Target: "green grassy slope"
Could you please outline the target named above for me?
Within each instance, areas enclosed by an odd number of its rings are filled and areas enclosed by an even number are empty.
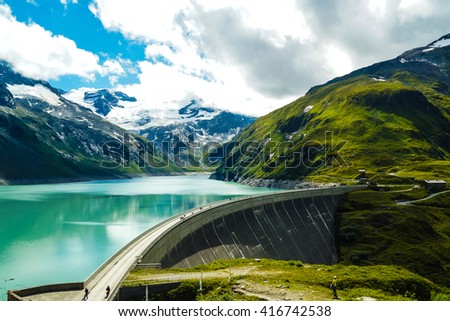
[[[188,280],[180,289],[152,297],[153,299],[170,300],[235,300],[254,299],[254,297],[245,297],[236,289],[245,288],[247,295],[265,293],[265,298],[304,300],[326,300],[331,299],[330,291],[327,287],[334,274],[338,276],[340,298],[344,300],[359,300],[362,296],[381,300],[450,300],[450,191],[426,200],[419,201],[431,195],[425,189],[412,186],[383,187],[353,192],[346,195],[338,208],[336,219],[336,243],[340,260],[338,264],[331,266],[303,264],[297,261],[280,261],[263,259],[259,261],[252,259],[219,260],[206,265],[201,265],[188,269],[143,270],[139,269],[132,271],[122,286],[133,286],[163,282],[165,274],[168,280],[179,278]],[[198,291],[198,282],[190,279],[199,277],[200,272],[204,273],[206,289],[201,295]],[[409,205],[400,205],[401,202],[419,200]],[[281,297],[281,292],[286,293],[287,297]],[[231,282],[226,280],[231,275]],[[188,291],[190,296],[184,297]],[[188,279],[182,275],[189,275]]]
[[[342,264],[373,265],[383,264],[390,265],[398,265],[419,274],[440,285],[450,287],[450,192],[425,201],[418,202],[413,205],[397,205],[397,201],[420,199],[426,197],[428,193],[422,189],[414,189],[406,192],[364,190],[348,194],[338,210],[337,219],[338,225],[336,229],[338,247]]]
[[[174,274],[183,280],[185,275],[196,275],[184,281],[179,288],[165,293],[151,295],[151,300],[253,300],[257,299],[300,300],[332,300],[332,295],[328,287],[335,274],[338,278],[338,295],[341,300],[360,300],[364,297],[369,297],[376,300],[428,300],[439,297],[445,297],[446,290],[423,277],[398,266],[379,265],[375,266],[359,266],[340,264],[332,266],[316,265],[306,265],[296,261],[281,261],[266,259],[258,261],[251,259],[236,259],[232,260],[219,260],[206,265],[202,265],[189,269],[141,270],[132,270],[122,286],[130,287],[164,282],[164,276],[175,278]],[[203,292],[199,292],[199,272],[203,272]],[[243,296],[240,289],[246,290]],[[144,299],[136,297],[135,300]]]
[[[354,178],[360,168],[378,175],[393,173],[405,177],[450,179],[450,81],[443,70],[434,70],[434,65],[423,63],[406,64],[390,61],[371,68],[366,68],[313,89],[306,95],[288,105],[260,118],[236,139],[234,149],[229,149],[226,161],[215,173],[218,179],[231,179],[246,178],[305,179],[323,181],[335,181]],[[449,47],[441,48],[447,54],[434,55],[450,62]]]

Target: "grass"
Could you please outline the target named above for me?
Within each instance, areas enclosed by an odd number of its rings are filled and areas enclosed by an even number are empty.
[[[258,295],[257,290],[255,295],[241,294],[238,289],[259,289],[268,296],[279,296],[283,293],[294,298],[301,298],[307,300],[331,300],[331,292],[328,287],[335,274],[338,278],[338,294],[341,300],[359,300],[363,297],[368,297],[378,300],[418,300],[443,299],[447,294],[446,290],[423,277],[398,266],[379,265],[375,266],[359,266],[339,264],[333,266],[304,264],[298,261],[281,261],[266,259],[258,261],[251,259],[238,259],[234,260],[219,260],[206,265],[201,265],[191,269],[179,270],[170,269],[159,271],[157,275],[177,273],[181,277],[184,273],[199,272],[207,273],[211,271],[226,272],[231,271],[232,276],[229,282],[227,277],[204,279],[202,294],[199,290],[199,281],[194,279],[183,281],[179,288],[162,294],[154,295],[152,299],[157,300],[256,300]],[[137,281],[143,277],[150,277],[156,274],[151,270],[134,270],[129,275],[124,286],[135,286],[145,284],[145,282]],[[238,274],[244,270],[245,274]]]
[[[450,118],[447,106],[450,98],[437,92],[434,84],[408,72],[397,72],[389,81],[379,82],[367,76],[357,76],[324,86],[282,108],[260,118],[235,140],[240,143],[240,149],[236,148],[229,153],[228,162],[217,170],[218,177],[234,178],[239,177],[249,178],[303,179],[333,182],[355,178],[359,169],[363,168],[378,175],[385,176],[389,173],[394,173],[399,177],[415,177],[419,179],[450,179]],[[307,106],[314,106],[309,112],[303,112]]]
[[[223,280],[217,279],[213,279],[211,280],[205,280],[202,284],[202,290],[200,290],[200,286],[198,281],[190,280],[184,281],[175,289],[161,293],[152,293],[148,296],[150,301],[251,301],[258,300],[258,298],[250,296],[246,296],[239,293],[234,292],[231,288],[228,283]]]
[[[428,196],[428,192],[423,189],[414,189],[407,192],[384,192],[369,190],[355,192],[348,194],[338,210],[337,216],[338,224],[336,232],[341,264],[354,264],[365,266],[382,264],[393,265],[398,265],[421,275],[442,286],[450,287],[450,217],[448,209],[450,205],[450,198],[448,194],[444,194],[426,201],[417,202],[412,205],[397,205],[396,201],[420,199]]]
[[[299,261],[281,261],[266,259],[257,260],[251,259],[218,260],[206,265],[201,265],[188,269],[136,270],[131,272],[123,286],[134,286],[161,282],[167,276],[187,277],[191,287],[198,283],[198,273],[204,273],[207,286],[201,295],[197,291],[195,296],[190,296],[191,300],[252,300],[261,293],[269,294],[269,298],[301,300],[330,300],[331,296],[328,286],[334,275],[338,275],[339,295],[342,300],[360,300],[365,297],[382,300],[450,300],[450,197],[450,193],[445,193],[424,201],[418,201],[411,205],[398,205],[399,201],[423,199],[430,195],[425,189],[410,185],[402,186],[382,186],[354,192],[347,194],[338,208],[336,216],[336,239],[340,262],[332,266],[305,264]],[[175,299],[181,298],[176,291],[170,294]],[[239,288],[250,289],[246,292],[240,292]],[[162,299],[167,298],[162,296],[154,299]]]
[[[188,269],[142,270],[132,270],[123,286],[134,286],[142,284],[159,282],[164,275],[185,275],[189,273],[197,275],[201,272],[216,277],[211,280],[204,279],[208,284],[204,293],[189,297],[196,300],[236,300],[255,299],[254,295],[248,299],[245,294],[259,295],[257,289],[275,296],[284,293],[297,299],[314,300],[327,300],[331,298],[328,286],[334,275],[338,276],[340,298],[344,300],[360,300],[365,297],[381,300],[447,300],[450,295],[450,215],[448,209],[450,205],[450,193],[442,194],[428,200],[416,202],[415,205],[397,205],[399,201],[422,199],[430,195],[425,189],[410,185],[405,185],[363,190],[349,193],[338,208],[336,233],[340,260],[339,264],[332,266],[304,264],[298,261],[280,261],[265,259],[258,261],[251,259],[218,260],[206,265],[201,265]],[[244,285],[254,290],[247,293],[240,293],[236,289]],[[169,294],[180,300],[175,291]],[[232,276],[230,282],[226,279],[229,272]],[[199,281],[190,280],[191,287]],[[159,276],[159,281],[155,281],[155,276]]]

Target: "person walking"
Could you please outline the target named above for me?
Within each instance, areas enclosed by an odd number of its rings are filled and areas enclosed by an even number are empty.
[[[86,301],[88,300],[89,290],[90,289],[86,288],[84,290],[84,296],[82,300],[82,301]]]
[[[338,299],[337,290],[337,276],[334,276],[332,283],[330,284],[330,288],[332,291],[333,299]]]
[[[106,289],[106,294],[105,298],[106,300],[109,296],[110,292],[110,286],[108,285]]]

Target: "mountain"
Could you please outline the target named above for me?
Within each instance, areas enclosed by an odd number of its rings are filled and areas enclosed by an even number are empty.
[[[162,125],[147,127],[139,132],[154,143],[156,148],[168,152],[176,163],[180,165],[186,162],[194,167],[202,167],[215,166],[215,164],[209,161],[207,155],[209,147],[214,149],[218,146],[230,141],[243,129],[247,127],[257,119],[254,117],[232,113],[228,111],[224,111],[209,107],[204,107],[196,101],[192,99],[191,103],[179,109],[177,114],[172,117],[173,124]]]
[[[286,106],[260,118],[237,137],[227,150],[226,160],[217,170],[214,177],[225,180],[266,179],[291,180],[305,180],[321,182],[340,182],[358,177],[359,170],[366,170],[371,178],[396,179],[408,177],[421,179],[434,178],[450,179],[450,34],[423,47],[410,50],[391,60],[374,64],[310,89],[307,94]]]
[[[136,98],[130,97],[122,92],[114,91],[106,89],[102,89],[102,90],[87,92],[84,93],[84,102],[92,106],[97,113],[104,116],[108,115],[111,110],[115,107],[124,108],[120,103],[120,101],[129,102],[136,102]]]
[[[101,178],[120,178],[143,174],[162,174],[176,170],[161,153],[155,151],[152,144],[143,138],[129,134],[121,128],[108,122],[88,109],[64,98],[61,91],[52,87],[46,82],[27,78],[13,71],[8,63],[0,60],[0,183],[27,183],[68,181]],[[149,167],[150,162],[158,164]]]
[[[73,101],[90,109],[95,113],[109,121],[123,128],[147,138],[152,141],[157,149],[170,155],[171,159],[181,166],[185,165],[195,167],[207,165],[200,162],[204,151],[210,145],[223,144],[231,140],[243,129],[247,127],[255,121],[255,117],[230,112],[212,107],[203,106],[202,102],[194,99],[186,105],[179,108],[159,109],[150,108],[144,103],[119,91],[114,91],[109,89],[93,90],[80,89],[72,91],[63,95],[67,99]]]

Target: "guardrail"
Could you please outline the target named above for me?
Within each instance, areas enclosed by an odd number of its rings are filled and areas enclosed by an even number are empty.
[[[137,265],[136,263],[135,269],[161,269],[161,263],[138,263]]]

